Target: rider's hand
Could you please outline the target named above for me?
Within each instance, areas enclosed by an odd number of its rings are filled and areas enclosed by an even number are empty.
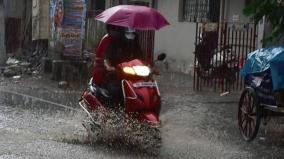
[[[115,71],[115,67],[111,66],[110,62],[107,60],[105,60],[104,63],[106,70],[111,72]]]
[[[152,72],[152,74],[156,75],[160,75],[160,71],[157,69],[153,69]]]
[[[112,72],[116,70],[115,67],[109,67],[107,70]]]

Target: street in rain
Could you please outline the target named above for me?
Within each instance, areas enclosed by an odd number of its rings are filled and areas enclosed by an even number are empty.
[[[104,159],[125,158],[191,159],[200,158],[204,159],[219,158],[226,159],[245,158],[249,159],[260,158],[283,158],[284,133],[284,64],[284,32],[283,27],[284,1],[239,0],[241,1],[224,0],[83,0],[0,0],[0,159],[17,159],[28,158],[35,159],[64,158],[73,159],[100,158]]]

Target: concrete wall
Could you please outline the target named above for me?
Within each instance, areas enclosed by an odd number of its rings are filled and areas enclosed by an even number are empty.
[[[48,39],[49,37],[49,27],[46,26],[50,26],[49,19],[49,1],[45,0],[33,0],[32,3],[33,3],[32,8],[32,27],[33,25],[32,32],[32,40]]]
[[[24,1],[22,0],[3,0],[5,5],[5,16],[9,18],[21,18],[23,14],[24,7],[23,7],[24,5]]]
[[[165,52],[168,56],[169,68],[172,70],[181,72],[190,73],[193,67],[194,57],[193,53],[195,48],[194,46],[195,40],[195,33],[196,27],[195,23],[183,22],[179,22],[179,0],[172,1],[174,0],[158,0],[157,8],[167,19],[171,25],[161,29],[161,30],[156,32],[155,41],[155,54],[160,54],[158,53]]]
[[[169,65],[171,70],[187,73],[191,73],[193,68],[194,62],[194,55],[193,53],[195,48],[194,43],[195,43],[196,29],[196,24],[188,22],[179,22],[179,16],[180,0],[157,0],[157,9],[167,18],[171,25],[156,32],[155,43],[155,54],[159,53],[164,52],[168,54],[168,59]],[[242,13],[242,9],[244,8],[245,4],[245,0],[225,0],[225,13],[224,17],[226,21],[231,22],[240,23],[249,22],[249,18],[245,17]]]
[[[250,19],[249,17],[244,16],[242,11],[245,6],[245,0],[237,0],[239,1],[233,0],[227,0],[226,3],[226,5],[225,20],[229,22],[242,23],[253,23]],[[264,37],[266,28],[266,24],[264,18],[262,21],[261,20],[257,26],[258,29],[257,34],[258,35],[257,40],[257,48],[262,48],[263,46],[262,41]]]

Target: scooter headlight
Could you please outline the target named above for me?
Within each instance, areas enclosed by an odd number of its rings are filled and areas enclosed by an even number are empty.
[[[134,66],[132,67],[125,67],[123,68],[123,72],[127,74],[140,76],[145,77],[149,76],[150,74],[150,68],[146,66]]]
[[[134,66],[133,68],[135,72],[138,76],[141,76],[146,77],[150,75],[150,68],[146,66]]]
[[[132,75],[136,75],[136,74],[133,68],[131,67],[124,67],[123,70],[124,73]]]

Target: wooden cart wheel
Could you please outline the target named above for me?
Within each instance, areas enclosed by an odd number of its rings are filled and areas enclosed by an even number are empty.
[[[254,140],[258,132],[261,119],[261,109],[257,94],[253,88],[248,87],[242,92],[241,97],[239,102],[238,115],[238,123],[241,135],[247,142]]]

